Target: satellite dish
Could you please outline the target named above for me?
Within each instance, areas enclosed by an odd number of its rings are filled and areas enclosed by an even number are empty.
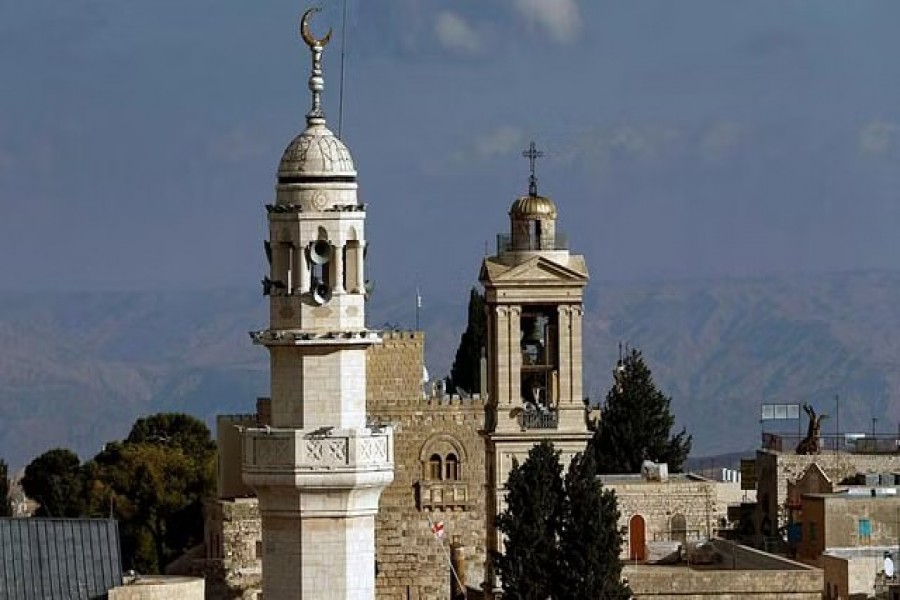
[[[891,557],[888,553],[884,559],[884,573],[887,578],[894,578],[894,564]]]

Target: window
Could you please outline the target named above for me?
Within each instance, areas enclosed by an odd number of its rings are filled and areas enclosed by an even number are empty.
[[[439,454],[432,454],[428,463],[428,472],[427,479],[432,480],[438,480],[442,479],[442,460]]]
[[[809,522],[809,541],[817,541],[817,523],[813,522]]]
[[[452,481],[459,480],[459,462],[455,454],[452,453],[447,456],[445,466],[445,475],[444,479]]]
[[[866,518],[862,518],[858,520],[858,532],[860,544],[871,544],[871,524],[870,519]]]

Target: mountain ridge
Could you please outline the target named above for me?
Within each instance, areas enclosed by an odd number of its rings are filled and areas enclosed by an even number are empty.
[[[642,351],[660,389],[670,397],[678,428],[684,425],[695,438],[694,455],[719,454],[759,445],[759,403],[811,401],[822,412],[829,412],[841,396],[841,429],[870,431],[872,417],[879,419],[880,431],[893,431],[900,414],[900,336],[900,273],[870,271],[789,277],[736,278],[650,282],[593,282],[587,290],[584,321],[585,395],[600,402],[608,390],[620,340]],[[246,331],[266,326],[268,304],[255,288],[160,292],[0,292],[0,417],[6,425],[0,432],[0,455],[16,468],[52,446],[69,447],[88,459],[106,442],[123,437],[137,417],[164,410],[187,411],[213,424],[215,414],[252,411],[256,396],[268,394],[268,367],[266,351],[252,345]],[[420,316],[426,335],[426,363],[433,378],[447,374],[465,323],[467,289],[426,302]],[[400,294],[376,293],[368,308],[370,326],[398,326],[411,320],[413,306]]]

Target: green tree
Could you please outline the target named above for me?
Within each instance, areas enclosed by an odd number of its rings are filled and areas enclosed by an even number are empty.
[[[84,506],[83,501],[84,484],[80,460],[75,453],[67,449],[51,449],[34,459],[26,468],[22,483],[25,494],[40,504],[34,516],[43,517],[79,517],[83,515]]]
[[[501,578],[505,598],[528,600],[544,600],[554,596],[559,583],[559,555],[557,537],[560,531],[564,494],[559,455],[551,443],[545,440],[531,449],[526,460],[520,465],[515,463],[506,485],[507,508],[497,517],[497,528],[504,538],[504,552],[493,556],[493,563]]]
[[[111,511],[119,520],[125,566],[144,573],[156,573],[203,539],[202,503],[213,494],[215,483],[215,445],[205,424],[193,417],[181,414],[163,413],[137,420],[127,439],[121,443],[110,443],[84,468],[87,475],[86,502],[93,516],[105,516]]]
[[[8,517],[12,516],[12,505],[10,499],[10,484],[8,474],[8,466],[5,460],[0,460],[0,517]]]
[[[481,387],[481,360],[485,345],[487,324],[485,310],[485,302],[483,294],[473,287],[470,291],[468,307],[468,322],[466,330],[462,335],[451,370],[450,378],[451,382],[451,391],[457,387],[473,393],[478,392]]]
[[[640,352],[634,349],[617,365],[614,384],[607,395],[605,405],[601,410],[600,420],[589,446],[595,456],[599,473],[638,473],[644,460],[667,463],[672,472],[680,471],[690,451],[692,437],[686,434],[684,429],[676,435],[669,437],[675,418],[670,411],[671,399],[658,390],[653,381],[651,371],[646,365]]]
[[[574,456],[565,478],[566,501],[564,507],[559,538],[561,573],[559,580],[559,592],[555,597],[571,600],[591,600],[598,599],[611,600],[626,599],[631,596],[630,589],[621,581],[621,564],[619,558],[622,540],[618,527],[619,512],[614,490],[604,490],[598,475],[596,460],[591,452],[585,452]]]
[[[179,448],[188,456],[206,458],[216,451],[215,443],[211,438],[211,434],[206,424],[194,417],[183,413],[160,413],[137,419],[124,443],[129,444],[148,443],[167,446],[171,448]]]

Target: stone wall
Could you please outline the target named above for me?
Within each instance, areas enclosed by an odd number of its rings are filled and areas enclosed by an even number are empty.
[[[464,546],[467,585],[476,586],[482,581],[485,555],[485,482],[484,443],[480,433],[483,426],[484,404],[480,398],[461,399],[455,396],[423,399],[422,386],[424,337],[421,333],[391,332],[385,334],[383,344],[368,351],[367,411],[370,419],[392,425],[394,429],[395,472],[393,484],[382,493],[376,525],[377,598],[430,600],[449,597],[450,571],[448,561],[450,542],[457,541]],[[441,458],[441,477],[430,478],[430,460],[434,455]],[[444,523],[444,547],[431,532],[431,523]],[[458,461],[448,474],[447,459],[451,454]]]
[[[842,452],[826,452],[816,455],[801,455],[765,450],[757,450],[756,461],[758,479],[757,488],[757,498],[763,515],[768,515],[779,526],[786,524],[787,518],[785,507],[788,490],[788,483],[799,479],[811,464],[816,463],[834,484],[857,473],[867,474],[900,472],[900,454],[858,454]]]
[[[718,486],[717,482],[693,476],[679,474],[671,476],[666,482],[644,480],[640,475],[600,477],[605,487],[613,489],[616,493],[620,515],[619,522],[620,529],[626,532],[623,539],[622,557],[630,557],[628,528],[632,517],[638,514],[645,519],[646,542],[671,539],[672,519],[676,514],[684,516],[688,539],[707,539],[709,533],[714,535],[719,519],[727,516],[727,499],[720,500],[717,494]]]
[[[205,529],[206,559],[194,562],[193,571],[204,576],[207,581],[207,595],[210,600],[252,598],[261,587],[261,562],[258,549],[261,539],[261,523],[257,498],[240,498],[209,501],[205,506],[206,522]]]
[[[145,576],[138,579],[131,579],[121,586],[108,590],[108,600],[204,600],[204,582],[201,578],[156,576]]]
[[[622,574],[627,579],[636,599],[647,598],[657,600],[705,600],[713,598],[717,600],[821,600],[823,587],[823,574],[821,570],[743,546],[729,544],[718,539],[715,543],[717,551],[723,555],[723,564],[713,567],[702,567],[625,565]]]

